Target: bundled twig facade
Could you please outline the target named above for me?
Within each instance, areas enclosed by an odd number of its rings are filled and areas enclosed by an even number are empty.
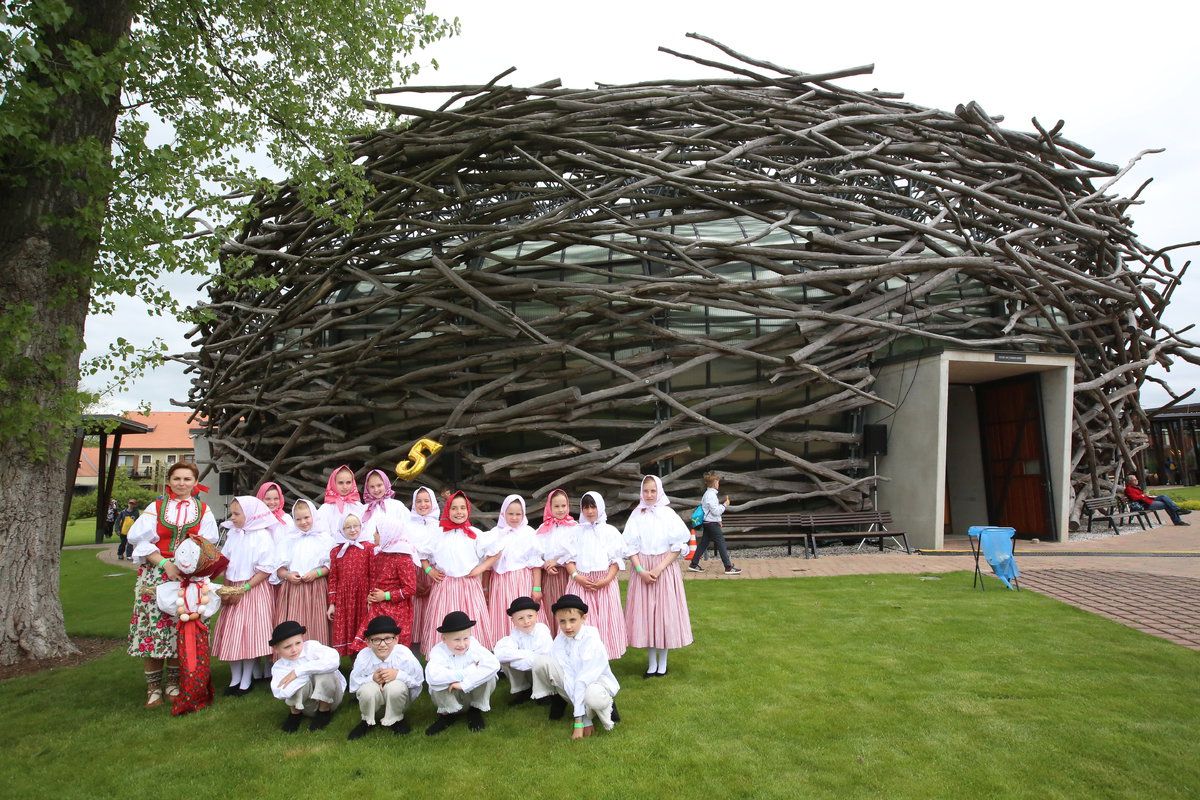
[[[1052,129],[1008,131],[973,102],[948,113],[904,103],[895,95],[847,90],[829,82],[870,68],[813,76],[757,61],[723,49],[727,77],[573,89],[499,85],[439,87],[455,96],[438,111],[389,104],[411,121],[352,143],[376,192],[353,232],[309,211],[292,189],[259,204],[257,218],[226,252],[253,259],[252,275],[274,279],[270,288],[214,289],[211,322],[200,327],[190,405],[207,415],[214,454],[247,485],[269,478],[305,494],[317,494],[331,465],[392,465],[422,436],[446,445],[424,480],[456,484],[486,504],[517,488],[536,499],[559,484],[604,490],[618,510],[633,500],[638,473],[654,470],[695,497],[700,472],[723,467],[740,509],[824,504],[858,509],[866,500],[871,478],[860,452],[862,409],[889,400],[873,395],[872,361],[928,345],[1067,353],[1076,356],[1073,484],[1081,498],[1145,444],[1137,392],[1150,365],[1194,355],[1159,319],[1182,272],[1133,235],[1127,199],[1110,194],[1106,182],[1123,172]]]

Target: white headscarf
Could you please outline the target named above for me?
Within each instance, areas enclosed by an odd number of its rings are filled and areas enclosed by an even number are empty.
[[[606,508],[605,502],[599,493],[592,491],[585,493],[581,499],[580,514],[580,524],[590,527],[598,527],[607,523]],[[595,502],[597,510],[597,518],[595,523],[588,522],[582,504],[582,498],[592,497]]]
[[[324,529],[322,518],[318,516],[316,505],[310,500],[302,498],[296,501],[293,505],[292,510],[293,526],[297,535],[314,535],[329,534]],[[301,531],[295,524],[295,514],[297,507],[302,504],[306,504],[309,509],[312,521],[309,531]]]
[[[526,513],[526,504],[523,498],[517,494],[510,494],[504,498],[500,506],[500,512],[497,524],[497,529],[508,533],[529,525]],[[522,518],[516,527],[510,526],[505,515],[508,508],[514,502],[519,503],[522,510]]]
[[[417,552],[413,543],[409,540],[406,526],[392,519],[385,517],[380,517],[377,522],[376,529],[380,537],[380,545],[376,549],[375,553],[398,553],[405,554],[415,557]]]
[[[240,530],[247,532],[257,530],[265,530],[278,522],[274,515],[263,501],[254,496],[236,496],[234,499],[241,508],[245,521]],[[231,520],[226,520],[221,526],[229,529],[238,529]]]
[[[340,547],[336,557],[341,558],[350,547],[356,547],[361,549],[365,549],[361,530],[358,538],[354,540],[350,540],[345,537],[343,533],[345,522],[352,517],[358,519],[361,526],[361,514],[354,511],[350,511],[340,515],[337,532],[333,536],[335,545]]]
[[[424,486],[419,486],[414,492],[412,498],[412,502],[410,506],[410,513],[413,520],[418,523],[424,525],[431,521],[435,524],[439,522],[440,516],[440,507],[438,502],[437,495],[431,488]],[[423,491],[428,493],[432,506],[431,511],[427,514],[423,516],[416,511],[416,505],[417,495]]]
[[[639,503],[636,510],[639,512],[655,512],[659,509],[664,508],[669,508],[669,499],[665,493],[661,479],[657,476],[653,475],[644,475],[639,481]],[[657,488],[657,499],[653,506],[648,506],[641,497],[641,489],[646,479],[652,480]]]

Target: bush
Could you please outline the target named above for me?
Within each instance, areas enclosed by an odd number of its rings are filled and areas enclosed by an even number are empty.
[[[145,507],[158,496],[153,490],[144,488],[125,475],[118,472],[115,481],[112,498],[117,500],[119,510],[124,508],[127,500],[132,499],[137,500],[139,510]],[[70,520],[94,518],[96,514],[97,491],[92,491],[86,494],[73,497],[70,508],[69,515]]]

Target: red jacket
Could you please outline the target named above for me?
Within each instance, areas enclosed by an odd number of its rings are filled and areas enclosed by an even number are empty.
[[[1154,502],[1154,498],[1147,495],[1138,487],[1127,484],[1124,489],[1125,494],[1130,501],[1142,503],[1148,505]]]

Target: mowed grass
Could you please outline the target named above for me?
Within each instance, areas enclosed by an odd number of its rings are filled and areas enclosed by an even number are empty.
[[[696,645],[672,653],[668,677],[643,681],[644,653],[634,650],[615,665],[623,723],[584,742],[569,742],[569,724],[548,722],[541,706],[506,707],[507,685],[501,682],[486,731],[471,735],[462,724],[433,739],[419,733],[434,715],[426,694],[408,715],[417,731],[405,738],[380,733],[353,744],[344,738],[358,717],[352,698],[325,732],[278,733],[285,708],[262,690],[182,718],[142,709],[141,664],[120,650],[88,665],[0,682],[0,784],[10,797],[180,796],[366,798],[402,794],[424,798],[529,798],[824,797],[1187,798],[1200,794],[1200,655],[1028,592],[975,591],[966,573],[923,581],[917,575],[688,582]],[[133,577],[99,563],[91,551],[65,552],[62,591],[72,633],[121,636],[128,618]],[[228,681],[228,668],[218,663],[213,672],[219,690]]]
[[[65,546],[78,545],[90,545],[95,544],[95,531],[96,523],[93,517],[69,521],[64,541]],[[116,545],[118,538],[114,533],[114,536],[104,538],[104,543]]]

